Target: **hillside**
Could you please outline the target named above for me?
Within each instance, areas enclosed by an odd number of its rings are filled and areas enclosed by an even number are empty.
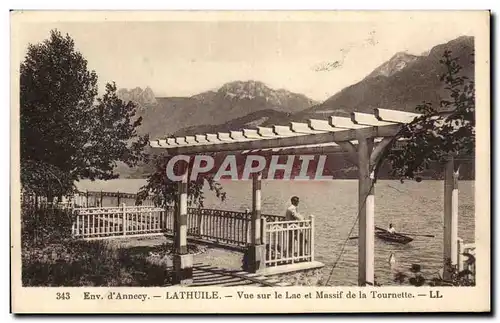
[[[434,47],[430,51],[427,56],[396,55],[389,61],[385,63],[359,82],[342,90],[321,104],[293,115],[291,120],[304,120],[308,118],[324,118],[331,115],[348,116],[353,111],[371,113],[374,108],[383,108],[415,112],[415,107],[424,100],[438,106],[441,98],[445,93],[444,85],[440,80],[441,74],[445,71],[440,61],[445,50],[451,50],[454,57],[458,57],[458,64],[463,67],[462,74],[474,80],[474,65],[471,61],[474,48],[474,38],[464,36]]]
[[[275,90],[258,81],[237,81],[224,84],[217,91],[208,91],[189,97],[156,97],[154,103],[152,100],[140,102],[144,95],[138,91],[121,89],[119,93],[125,98],[140,97],[134,101],[140,104],[139,114],[144,119],[139,133],[144,134],[148,133],[151,138],[155,138],[173,134],[182,128],[203,125],[218,125],[260,111],[277,111],[290,114],[304,110],[318,103],[303,95],[282,89]],[[149,93],[145,97],[150,98]]]
[[[284,119],[289,118],[291,114],[289,113],[282,112],[269,109],[270,110],[262,110],[254,112],[239,118],[234,119],[219,125],[203,125],[184,128],[178,131],[173,135],[178,136],[183,136],[193,134],[211,133],[224,132],[228,132],[232,130],[240,130],[245,128],[254,129],[259,126],[268,124],[270,120]]]

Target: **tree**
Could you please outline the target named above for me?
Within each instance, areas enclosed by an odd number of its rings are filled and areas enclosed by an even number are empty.
[[[126,104],[117,98],[115,84],[106,84],[106,92],[102,98],[98,98],[97,73],[88,70],[87,61],[75,48],[74,40],[68,35],[64,36],[57,30],[53,30],[47,40],[35,45],[29,45],[26,56],[20,67],[20,108],[21,180],[23,189],[43,195],[58,195],[68,193],[73,186],[73,182],[83,178],[98,179],[109,179],[119,177],[113,171],[116,161],[123,161],[130,166],[147,157],[142,150],[148,141],[148,137],[138,137],[135,130],[141,123],[141,118],[135,119],[136,106],[130,102]]]
[[[155,171],[147,178],[147,184],[142,187],[138,195],[138,200],[142,201],[151,196],[155,204],[160,206],[164,206],[174,202],[178,192],[177,187],[178,183],[173,181],[167,177],[166,170],[166,166],[169,160],[169,157],[162,154],[152,158],[151,163],[155,166]],[[203,189],[205,184],[207,184],[209,190],[214,192],[217,198],[223,201],[226,199],[226,192],[224,192],[222,185],[214,180],[213,175],[206,176],[199,176],[196,181],[190,181],[188,184],[188,204],[203,207],[204,199],[205,197]]]
[[[445,90],[449,93],[449,97],[441,99],[439,108],[434,107],[431,103],[424,102],[415,109],[423,115],[402,126],[402,128],[394,139],[393,143],[400,138],[406,139],[406,143],[401,150],[388,149],[384,157],[380,159],[377,168],[386,160],[390,162],[392,175],[401,178],[415,179],[418,173],[425,169],[429,169],[434,162],[443,163],[451,156],[474,156],[475,150],[475,82],[460,74],[462,68],[458,63],[458,57],[452,57],[452,52],[446,49],[440,62],[444,66],[446,71],[440,78],[445,84]]]

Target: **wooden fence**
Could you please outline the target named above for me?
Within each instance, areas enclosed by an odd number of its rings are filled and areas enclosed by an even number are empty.
[[[137,206],[127,206],[124,204],[120,207],[106,207],[74,208],[74,218],[73,222],[72,233],[75,238],[92,239],[96,239],[121,236],[139,235],[160,233],[169,227],[168,219],[165,215],[165,209],[161,208],[145,206],[135,207]]]
[[[119,207],[107,207],[73,208],[74,216],[72,233],[75,238],[90,239],[103,239],[107,238],[168,233],[173,233],[174,225],[174,206],[163,208],[151,206],[128,206],[124,204]],[[222,244],[245,247],[250,244],[250,228],[251,214],[247,212],[240,212],[212,209],[188,208],[187,223],[188,236]],[[282,217],[264,214],[262,218],[268,221],[274,221]]]
[[[270,222],[262,221],[263,235],[264,244],[266,244],[266,266],[274,266],[314,260],[314,218],[312,215],[309,220],[297,221],[284,221]]]

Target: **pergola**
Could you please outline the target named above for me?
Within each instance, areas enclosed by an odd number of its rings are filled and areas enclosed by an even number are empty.
[[[159,139],[149,142],[152,148],[165,150],[169,156],[180,155],[188,155],[223,152],[227,153],[234,152],[249,154],[267,150],[277,154],[323,154],[339,152],[345,153],[349,159],[359,170],[358,198],[359,212],[358,279],[358,285],[374,284],[374,232],[375,228],[373,170],[382,154],[399,131],[403,124],[412,122],[419,114],[383,109],[374,109],[373,114],[353,112],[350,118],[344,117],[332,116],[327,120],[308,119],[306,123],[292,122],[287,126],[277,125],[224,133],[194,134],[190,136]],[[177,209],[175,233],[176,241],[176,253],[174,257],[174,266],[180,282],[189,278],[192,259],[186,249],[187,187],[188,181],[187,168],[182,168],[183,180],[178,184],[179,194]],[[261,175],[256,173],[253,177],[253,205],[251,226],[252,246],[248,253],[251,265],[250,271],[259,271],[262,254],[265,250],[259,233],[261,201]],[[452,254],[451,246],[445,253]]]

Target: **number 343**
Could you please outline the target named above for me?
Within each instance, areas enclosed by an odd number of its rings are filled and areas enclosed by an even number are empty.
[[[70,293],[68,292],[60,292],[56,293],[56,300],[68,300],[72,297],[70,297]]]

